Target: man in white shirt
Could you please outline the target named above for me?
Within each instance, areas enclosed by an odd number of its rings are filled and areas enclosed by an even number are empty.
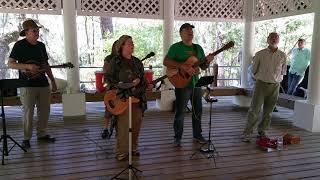
[[[263,106],[263,115],[262,120],[258,126],[258,137],[262,137],[266,136],[265,131],[269,126],[271,121],[272,112],[275,106],[278,99],[280,84],[283,78],[286,73],[286,54],[278,49],[279,37],[277,33],[273,32],[268,35],[267,41],[269,46],[266,48],[256,53],[253,59],[252,71],[256,80],[256,84],[254,90],[251,105],[248,112],[248,118],[246,126],[242,137],[244,142],[250,142],[252,133],[255,126],[257,124],[262,104]]]

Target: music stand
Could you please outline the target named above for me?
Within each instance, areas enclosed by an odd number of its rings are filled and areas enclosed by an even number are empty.
[[[7,134],[6,128],[6,124],[4,108],[4,97],[6,96],[9,89],[15,89],[13,88],[23,87],[25,82],[22,81],[18,79],[3,79],[1,80],[0,81],[0,88],[1,110],[1,114],[3,130],[3,134],[1,135],[0,142],[3,140],[2,159],[2,165],[4,165],[4,156],[8,156],[10,151],[12,150],[15,145],[17,145],[25,152],[27,152],[27,150],[23,148],[20,144],[15,141],[11,136]],[[14,145],[8,150],[7,138],[14,142]]]
[[[204,156],[208,158],[208,159],[213,158],[215,166],[216,166],[216,163],[215,158],[218,154],[218,153],[212,141],[211,140],[211,134],[212,116],[212,106],[213,102],[217,102],[217,99],[213,98],[215,97],[210,96],[212,89],[208,86],[213,83],[214,79],[214,76],[205,76],[200,78],[196,85],[196,87],[199,87],[206,86],[208,93],[204,98],[206,101],[210,103],[210,110],[209,129],[209,138],[207,143],[202,145],[198,150],[191,155],[190,159],[199,152]],[[205,145],[207,145],[207,148],[204,148]]]
[[[131,83],[119,83],[116,87],[120,90],[120,94],[116,94],[122,96],[122,98],[128,98],[129,102],[129,116],[128,120],[129,124],[128,135],[129,145],[128,149],[129,153],[128,166],[119,173],[110,179],[122,179],[118,177],[127,170],[129,171],[129,173],[128,175],[130,180],[132,179],[132,173],[137,180],[138,178],[139,177],[135,174],[138,172],[143,172],[132,165],[132,94],[131,89],[133,88],[133,84]]]

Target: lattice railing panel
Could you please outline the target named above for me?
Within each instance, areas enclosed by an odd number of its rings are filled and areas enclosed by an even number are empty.
[[[131,17],[131,16],[138,17],[136,16],[145,17],[162,18],[162,8],[163,0],[79,0],[80,5],[78,5],[78,13],[81,14],[95,14],[99,15],[104,14],[108,15],[112,14],[114,16],[124,16]]]
[[[54,13],[61,13],[61,0],[1,0],[0,3],[0,11],[5,11],[7,12],[11,10],[14,11],[25,10],[40,11],[44,11]]]
[[[255,10],[254,17],[256,18],[272,16],[287,14],[288,13],[292,13],[304,10],[311,9],[312,5],[312,0],[263,0],[255,0]]]
[[[242,19],[243,17],[243,0],[176,0],[175,11],[175,17],[176,17],[184,19]]]

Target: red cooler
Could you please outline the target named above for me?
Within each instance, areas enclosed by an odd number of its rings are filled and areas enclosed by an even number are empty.
[[[104,72],[102,71],[97,71],[95,72],[96,82],[96,91],[99,92],[103,92],[107,89],[104,87],[103,78],[104,80]]]
[[[144,72],[144,76],[147,82],[148,83],[152,83],[153,79],[153,71],[151,70],[145,70]]]

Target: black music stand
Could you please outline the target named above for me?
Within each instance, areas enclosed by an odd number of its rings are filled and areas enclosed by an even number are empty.
[[[2,159],[2,165],[4,165],[4,156],[8,156],[10,151],[12,150],[15,145],[19,146],[24,152],[28,152],[22,146],[9,135],[7,133],[6,128],[6,124],[4,108],[4,97],[9,96],[11,96],[8,94],[8,90],[13,89],[15,89],[19,87],[23,87],[24,84],[25,83],[18,79],[3,79],[1,80],[0,81],[0,86],[1,110],[1,114],[3,130],[3,134],[1,135],[0,142],[3,140]],[[13,140],[14,145],[8,150],[8,146],[7,139],[8,137],[12,142]]]
[[[213,89],[212,89],[208,86],[213,83],[214,79],[214,76],[203,76],[205,77],[201,77],[196,85],[196,87],[199,87],[206,86],[208,93],[204,98],[206,101],[210,103],[210,111],[209,130],[209,138],[207,143],[202,145],[198,150],[191,155],[190,159],[199,152],[205,157],[209,159],[212,158],[213,158],[215,166],[216,166],[216,164],[215,157],[218,156],[218,153],[212,141],[211,140],[211,134],[212,116],[212,106],[213,102],[217,102],[218,100],[211,96],[210,95]],[[207,148],[204,148],[205,145],[207,145]]]

